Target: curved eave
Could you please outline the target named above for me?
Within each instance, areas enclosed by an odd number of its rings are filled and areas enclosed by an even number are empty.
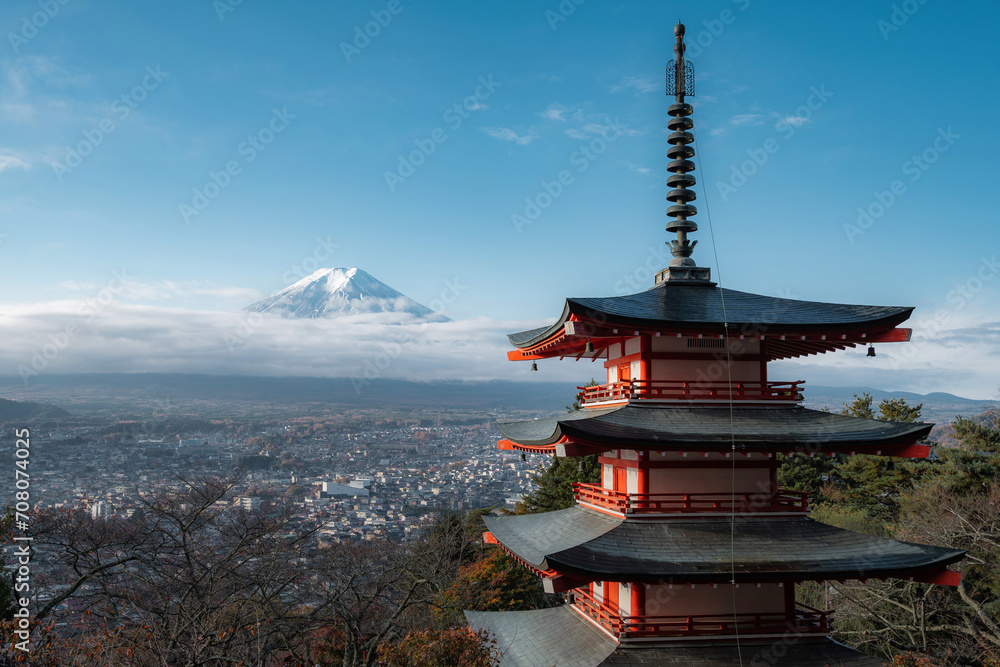
[[[569,301],[567,300],[564,304],[563,312],[554,324],[546,327],[542,327],[524,331],[512,333],[507,335],[509,342],[517,348],[522,349],[533,347],[544,341],[562,333],[564,329],[565,322],[569,320],[570,313],[569,308]]]
[[[712,287],[670,286],[622,297],[566,299],[561,316],[551,325],[508,335],[508,339],[517,349],[507,353],[510,360],[525,360],[573,356],[596,356],[583,350],[589,341],[599,351],[621,337],[635,335],[718,336],[723,335],[760,338],[768,341],[766,356],[771,360],[819,354],[873,342],[896,342],[909,340],[910,330],[895,328],[910,316],[913,307],[891,307],[825,303],[775,298]]]
[[[539,420],[497,423],[502,435],[501,448],[538,452],[555,452],[557,446],[570,443],[595,450],[628,449],[671,451],[729,451],[734,444],[741,451],[839,453],[877,453],[900,456],[926,456],[926,447],[914,449],[910,446],[929,435],[934,424],[926,423],[883,422],[818,411],[796,406],[737,408],[731,412],[727,403],[714,406],[669,406],[632,403],[622,406],[585,410]]]
[[[620,520],[578,506],[544,514],[483,518],[492,535],[502,546],[535,571],[554,572],[583,580],[698,583],[727,581],[752,582],[894,578],[943,581],[947,566],[964,558],[965,551],[896,541],[852,532],[804,518],[752,518],[676,519],[633,521]]]

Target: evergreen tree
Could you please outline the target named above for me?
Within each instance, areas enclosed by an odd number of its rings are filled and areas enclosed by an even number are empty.
[[[830,479],[840,500],[849,507],[860,510],[875,518],[891,522],[898,518],[900,493],[913,488],[914,484],[927,473],[930,465],[926,460],[897,458],[874,455],[858,454],[837,461],[831,472]],[[840,414],[861,418],[910,423],[920,420],[922,404],[911,406],[902,398],[884,399],[879,403],[877,416],[872,406],[873,400],[870,394],[865,393],[859,397],[855,395],[853,402],[844,406]]]
[[[948,490],[961,494],[981,493],[1000,476],[1000,416],[995,416],[992,425],[982,424],[970,419],[956,417],[953,427],[960,442],[959,446],[952,448],[939,448],[936,453],[941,464],[936,470],[941,485]]]
[[[573,486],[573,482],[596,483],[601,482],[601,466],[596,455],[581,457],[554,457],[551,464],[542,474],[533,476],[532,480],[539,486],[536,490],[528,494],[516,505],[515,512],[519,514],[539,513],[571,507],[576,503]],[[571,413],[581,410],[581,403],[583,392],[576,394],[576,399],[572,405],[567,407],[567,411]],[[584,387],[597,386],[596,381],[592,378]]]
[[[541,513],[570,507],[575,504],[573,482],[598,483],[601,478],[601,466],[596,455],[581,457],[555,457],[549,467],[540,475],[533,476],[533,480],[539,487],[527,495],[516,506],[516,514]]]

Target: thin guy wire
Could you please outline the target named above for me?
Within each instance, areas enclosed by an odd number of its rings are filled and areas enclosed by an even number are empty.
[[[730,546],[731,581],[735,637],[740,667],[743,665],[737,614],[735,558],[736,478],[736,453],[734,411],[734,405],[732,393],[732,366],[730,343],[728,329],[728,318],[726,310],[721,271],[721,265],[719,261],[705,183],[702,179],[702,187],[703,195],[715,260],[724,322],[724,338],[726,349],[731,445],[731,489]],[[702,167],[700,146],[698,146],[697,133],[693,131],[696,157],[698,164],[698,170],[704,178],[705,172]]]

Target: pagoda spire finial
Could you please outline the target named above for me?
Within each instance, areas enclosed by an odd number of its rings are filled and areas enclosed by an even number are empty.
[[[694,156],[694,136],[690,131],[693,127],[692,115],[693,107],[685,101],[685,96],[694,96],[694,67],[685,58],[685,27],[679,20],[674,29],[676,40],[674,47],[675,60],[666,66],[666,93],[675,97],[675,103],[669,107],[668,113],[671,117],[667,126],[672,132],[667,139],[671,145],[666,154],[671,160],[666,169],[673,174],[665,182],[672,188],[665,198],[673,204],[668,208],[667,215],[673,218],[666,226],[667,232],[676,232],[677,238],[669,244],[673,258],[668,266],[655,276],[655,285],[669,281],[680,283],[710,283],[710,269],[697,266],[691,256],[697,241],[689,241],[687,233],[697,231],[698,225],[688,218],[697,214],[697,208],[689,203],[697,198],[695,192],[689,188],[695,185],[696,181],[692,173],[696,164],[689,159]]]

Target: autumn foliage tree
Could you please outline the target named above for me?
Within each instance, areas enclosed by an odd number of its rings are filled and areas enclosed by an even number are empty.
[[[386,667],[494,667],[499,664],[500,655],[496,647],[496,641],[483,631],[476,633],[466,627],[456,627],[439,631],[431,630],[413,631],[396,643],[383,645],[379,651],[379,665]]]
[[[440,603],[442,610],[455,619],[462,610],[483,611],[503,611],[537,609],[551,606],[557,601],[544,593],[539,578],[500,549],[493,546],[482,559],[461,567],[456,578],[442,594]]]

